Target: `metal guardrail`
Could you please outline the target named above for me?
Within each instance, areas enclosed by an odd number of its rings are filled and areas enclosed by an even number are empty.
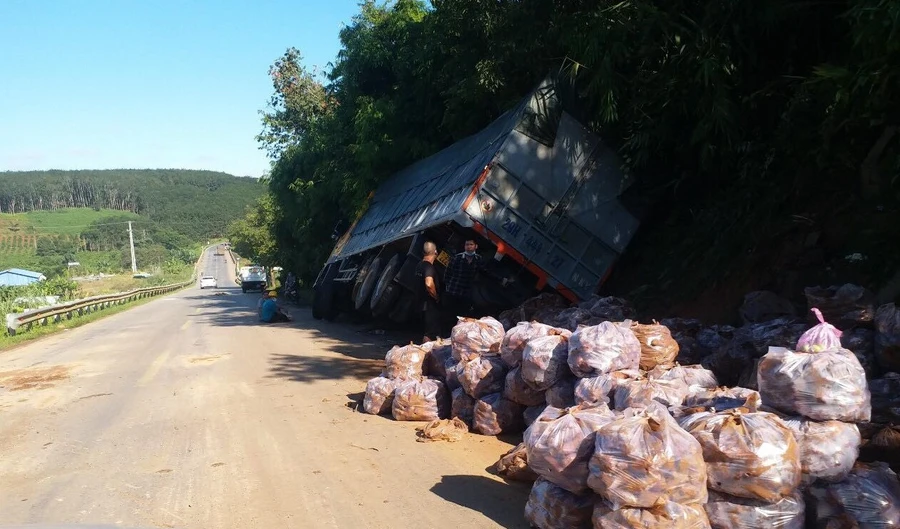
[[[20,332],[27,331],[36,326],[43,326],[60,321],[64,318],[68,320],[76,316],[97,312],[115,305],[121,305],[144,298],[156,296],[185,288],[194,284],[197,277],[192,277],[189,281],[174,284],[136,289],[121,293],[96,296],[68,302],[44,308],[6,315],[6,327],[8,335],[13,336]]]

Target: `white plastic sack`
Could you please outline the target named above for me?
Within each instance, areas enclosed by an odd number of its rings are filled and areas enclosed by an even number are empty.
[[[630,328],[632,323],[627,320],[621,323],[604,322],[596,326],[584,327],[574,333],[569,341],[569,349],[568,364],[574,374],[579,377],[589,377],[616,371],[639,368],[641,353],[641,345]]]
[[[644,378],[639,370],[623,370],[599,375],[591,377],[581,378],[576,382],[574,397],[577,404],[597,402],[603,402],[611,404],[616,389],[621,386],[633,380],[640,380]]]
[[[845,422],[868,422],[871,416],[871,403],[865,372],[854,354],[846,349],[835,349],[818,353],[804,353],[778,347],[770,347],[768,353],[759,361],[758,378],[760,393],[765,404],[788,414],[798,414],[816,420],[837,420]]]
[[[614,510],[605,501],[598,501],[595,507],[592,519],[594,529],[709,529],[710,525],[706,515],[701,505],[690,505],[670,503],[648,509],[634,508],[625,508]]]
[[[388,378],[395,379],[411,379],[423,376],[423,366],[428,350],[411,343],[409,345],[403,346],[396,346],[389,350],[385,358],[385,369],[383,375]]]
[[[540,529],[589,528],[594,505],[594,497],[590,494],[577,495],[559,487],[548,481],[540,478],[533,485],[525,507],[525,520],[534,528]]]
[[[505,331],[502,324],[494,318],[487,317],[481,319],[459,318],[451,333],[452,355],[457,361],[468,361],[478,356],[487,355],[499,355],[500,347],[505,335]]]
[[[530,340],[537,338],[556,334],[568,337],[572,335],[568,330],[556,328],[539,322],[520,322],[507,332],[502,342],[500,349],[501,359],[511,368],[519,366],[521,362],[523,352],[525,347]]]
[[[477,356],[466,362],[461,364],[458,376],[459,383],[466,393],[476,399],[488,394],[502,391],[506,374],[506,366],[498,357]]]
[[[719,385],[714,373],[704,368],[700,365],[684,365],[676,364],[673,368],[659,367],[653,369],[647,373],[647,377],[653,380],[679,381],[688,387],[695,386],[708,389],[714,389]]]
[[[581,405],[566,409],[547,407],[534,423],[525,431],[524,440],[528,454],[528,461],[533,470],[546,479],[571,492],[580,493],[587,489],[588,463],[594,449],[595,432],[605,424],[615,419],[614,415],[604,403],[597,405]]]
[[[528,342],[523,352],[521,367],[523,379],[533,388],[539,390],[547,390],[568,373],[567,364],[568,347],[567,340],[564,336],[554,335],[534,339]]]
[[[628,408],[646,408],[655,402],[660,403],[667,407],[674,406],[681,406],[689,391],[688,387],[676,380],[672,381],[644,379],[624,382],[614,391],[614,406],[616,410],[624,410]]]
[[[797,492],[787,496],[774,503],[770,503],[727,495],[710,490],[708,501],[704,506],[712,529],[805,529],[805,503],[801,494]]]
[[[817,422],[798,417],[791,417],[784,420],[785,424],[791,429],[800,449],[800,462],[805,481],[810,482],[815,479],[836,482],[843,480],[850,472],[858,457],[861,437],[858,427],[854,424],[832,421]]]
[[[386,414],[391,412],[394,396],[394,392],[399,381],[382,377],[376,377],[368,381],[363,402],[364,411],[370,414],[377,415]]]

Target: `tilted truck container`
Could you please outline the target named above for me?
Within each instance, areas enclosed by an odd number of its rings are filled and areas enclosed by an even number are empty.
[[[429,239],[437,244],[440,273],[453,254],[461,251],[465,239],[476,238],[480,253],[485,259],[488,279],[476,282],[472,295],[477,305],[487,311],[510,308],[541,291],[553,289],[573,302],[590,298],[600,287],[631,240],[640,222],[622,203],[621,196],[631,183],[615,154],[564,109],[554,83],[547,79],[519,104],[479,132],[394,174],[374,191],[366,210],[342,236],[316,279],[313,316],[330,320],[343,311],[362,311],[403,321],[411,316],[416,284],[414,271],[423,254],[422,244]]]

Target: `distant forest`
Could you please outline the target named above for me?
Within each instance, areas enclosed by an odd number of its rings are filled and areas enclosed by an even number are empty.
[[[0,213],[20,213],[78,207],[110,209],[141,214],[194,240],[223,234],[226,226],[235,216],[239,216],[247,205],[263,194],[265,188],[257,179],[237,177],[225,173],[209,171],[168,169],[162,170],[109,170],[0,172]]]

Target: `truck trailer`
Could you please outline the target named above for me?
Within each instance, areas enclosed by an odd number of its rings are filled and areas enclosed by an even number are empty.
[[[640,225],[637,217],[623,205],[622,196],[632,183],[614,152],[566,111],[555,82],[547,78],[517,105],[479,132],[401,170],[382,183],[371,196],[366,210],[340,237],[314,283],[313,316],[333,320],[339,313],[353,311],[403,322],[412,316],[416,289],[414,270],[423,255],[423,242],[432,240],[438,247],[437,263],[440,273],[467,239],[475,239],[485,262],[485,276],[473,286],[473,303],[486,313],[512,307],[541,291],[554,290],[572,302],[590,298],[604,282]]]

